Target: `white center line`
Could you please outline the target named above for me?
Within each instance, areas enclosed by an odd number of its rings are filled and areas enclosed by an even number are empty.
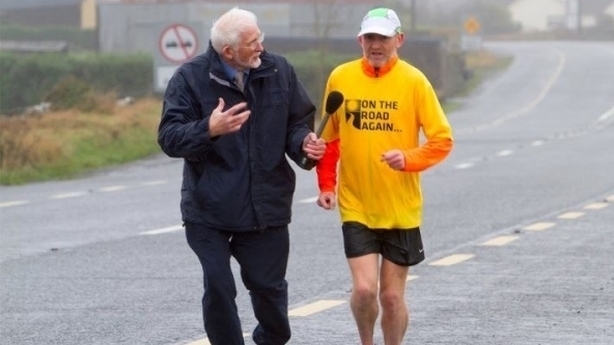
[[[313,203],[317,201],[318,199],[318,197],[313,197],[304,199],[298,201],[298,203]]]
[[[8,207],[22,205],[29,203],[29,201],[25,200],[18,200],[16,201],[6,202],[0,203],[0,207]]]
[[[535,231],[541,231],[552,227],[556,225],[556,223],[544,222],[538,222],[523,228],[524,230]]]
[[[498,151],[497,156],[502,157],[511,155],[513,152],[513,150],[504,150],[499,152]]]
[[[120,185],[116,186],[112,186],[100,188],[100,191],[103,192],[110,192],[123,190],[127,188],[128,187],[123,185]]]
[[[191,342],[185,345],[211,345],[211,344],[206,337],[205,339],[201,339],[196,341]]]
[[[71,193],[67,193],[57,194],[50,197],[52,199],[63,199],[77,197],[82,196],[88,194],[85,192],[69,192]]]
[[[538,140],[534,141],[530,144],[533,146],[540,146],[544,144],[544,141],[542,140]]]
[[[518,236],[508,235],[506,236],[499,236],[482,243],[482,245],[487,246],[502,246],[518,239],[520,237]]]
[[[594,202],[596,203],[589,204],[585,206],[584,207],[585,210],[600,210],[600,209],[608,207],[608,203],[606,202]]]
[[[456,164],[455,169],[465,169],[470,168],[474,166],[474,163],[462,163],[457,165]]]
[[[593,210],[603,209],[604,208],[608,206],[608,203],[602,202],[598,202],[600,203],[593,203],[585,206],[584,209]]]
[[[154,235],[172,232],[182,230],[184,226],[180,225],[175,225],[177,226],[172,226],[164,228],[154,230],[146,231],[139,233],[139,235]]]
[[[566,212],[566,213],[559,215],[558,218],[563,219],[576,219],[581,217],[586,214],[583,212]]]
[[[198,340],[185,344],[186,345],[211,345],[211,344],[207,338],[202,339]],[[248,333],[243,333],[243,337],[246,338],[250,336],[250,334]]]
[[[475,256],[472,254],[455,254],[448,256],[433,262],[428,265],[435,266],[449,266],[460,263],[469,259],[473,258]]]
[[[142,183],[141,185],[144,186],[150,186],[166,184],[168,182],[165,180],[153,180],[155,181],[150,181]]]
[[[605,122],[609,118],[613,116],[614,116],[614,107],[613,107],[605,113],[600,116],[598,120],[600,122]]]

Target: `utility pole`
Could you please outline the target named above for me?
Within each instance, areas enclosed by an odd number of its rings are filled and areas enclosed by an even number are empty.
[[[411,20],[411,24],[410,31],[413,33],[415,33],[416,29],[416,17],[417,19],[416,10],[416,0],[411,0],[410,7]]]
[[[577,32],[581,32],[581,19],[580,0],[565,0],[565,23],[567,30],[572,30]]]
[[[582,0],[577,0],[577,29],[578,33],[582,33]]]

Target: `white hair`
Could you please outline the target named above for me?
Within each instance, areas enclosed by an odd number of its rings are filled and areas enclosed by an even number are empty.
[[[221,53],[224,46],[230,46],[236,49],[240,41],[240,35],[248,28],[257,27],[257,18],[255,14],[249,11],[234,7],[215,20],[211,28],[210,37],[212,45],[216,52]]]

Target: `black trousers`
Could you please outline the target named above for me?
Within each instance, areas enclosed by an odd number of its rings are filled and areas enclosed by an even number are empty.
[[[243,284],[249,290],[254,314],[258,324],[253,332],[253,340],[258,345],[283,345],[289,341],[291,334],[288,316],[288,290],[285,278],[289,252],[289,237],[288,226],[267,229],[263,231],[243,232],[227,232],[192,223],[185,224],[187,242],[198,257],[203,270],[204,292],[202,302],[204,326],[209,342],[213,345],[244,345],[242,330],[235,299],[237,291],[230,264],[231,256],[235,258],[239,264]]]

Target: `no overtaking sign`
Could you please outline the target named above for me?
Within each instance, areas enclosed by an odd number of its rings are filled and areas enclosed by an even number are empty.
[[[190,59],[195,56],[198,50],[198,41],[196,33],[190,27],[180,24],[174,24],[165,28],[160,35],[159,44],[159,48],[162,55],[165,59],[173,63],[182,63]]]
[[[152,24],[150,29],[152,34],[152,49],[154,49],[154,90],[161,93],[165,92],[169,81],[178,67],[199,54],[199,40],[196,32],[203,30],[202,23],[198,22],[189,22],[177,23],[168,22],[164,23],[156,23]]]

